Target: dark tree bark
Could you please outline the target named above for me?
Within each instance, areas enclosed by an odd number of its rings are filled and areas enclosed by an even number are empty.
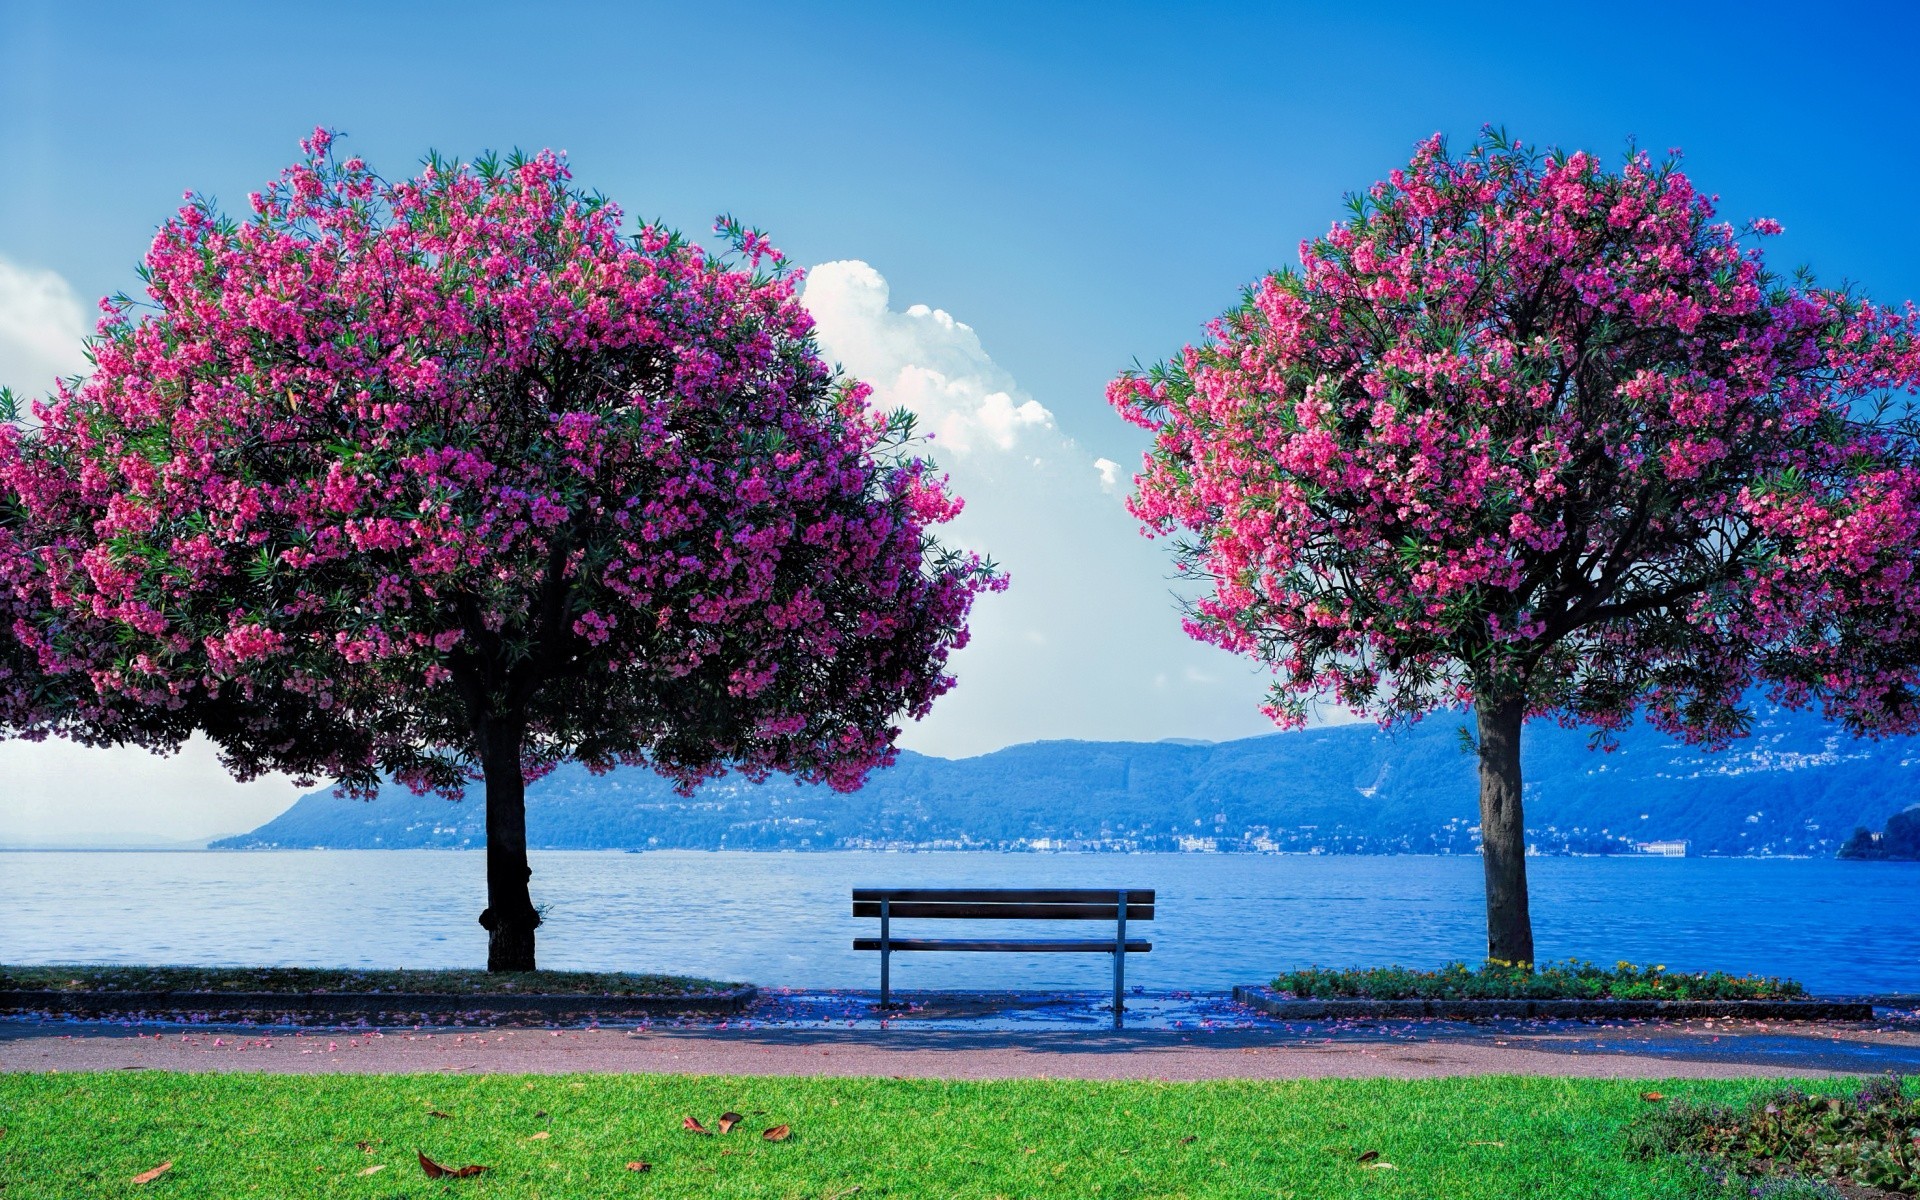
[[[1488,959],[1532,965],[1534,952],[1528,902],[1520,749],[1525,707],[1519,699],[1483,701],[1477,705],[1482,848],[1487,910]]]
[[[476,731],[485,785],[488,905],[478,920],[489,932],[488,971],[535,971],[535,930],[542,920],[532,904],[528,885],[531,873],[526,855],[525,782],[521,764],[523,723],[516,719],[489,718],[479,722]]]

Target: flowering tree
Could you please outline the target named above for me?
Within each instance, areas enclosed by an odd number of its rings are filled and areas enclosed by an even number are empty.
[[[14,631],[34,612],[32,581],[34,576],[31,537],[26,528],[26,514],[16,499],[0,488],[0,736],[44,737],[56,721],[62,695],[67,691],[49,678],[29,641],[23,641]],[[0,462],[8,461],[17,452],[20,436],[17,399],[9,390],[0,388]]]
[[[733,766],[758,779],[776,770],[850,790],[891,758],[900,715],[919,717],[953,682],[943,669],[977,593],[1003,585],[989,563],[943,549],[930,532],[960,507],[924,462],[906,455],[907,421],[870,410],[866,390],[822,362],[784,260],[755,232],[723,222],[745,264],[738,269],[653,226],[623,237],[617,207],[577,190],[553,153],[464,165],[430,158],[417,179],[387,183],[320,132],[241,222],[194,198],[159,231],[142,271],[153,307],[113,302],[93,345],[96,373],[38,410],[41,425],[0,462],[33,528],[43,609],[22,635],[49,667],[173,734],[204,729],[240,777],[270,770],[336,778],[349,793],[371,795],[382,775],[450,794],[483,778],[487,811],[489,969],[533,969],[536,925],[525,846],[524,784],[561,760],[648,765],[690,787]]]
[[[18,398],[8,389],[0,388],[0,736],[35,741],[56,736],[91,745],[139,745],[160,753],[176,750],[194,728],[177,708],[147,706],[123,694],[95,689],[91,681],[97,672],[111,669],[115,636],[113,625],[86,612],[66,611],[53,617],[47,565],[56,551],[18,493],[8,486],[27,458],[35,456],[43,444],[21,426]],[[40,626],[51,619],[60,622],[65,650],[56,650]],[[219,721],[219,704],[197,713],[202,721]]]
[[[1476,710],[1490,959],[1534,961],[1525,879],[1520,730],[1531,714],[1594,727],[1600,743],[1642,709],[1657,728],[1717,746],[1747,730],[1746,696],[1757,682],[1791,705],[1815,703],[1869,735],[1915,726],[1920,600],[1911,574],[1920,540],[1920,485],[1887,411],[1891,396],[1920,384],[1914,316],[1772,275],[1676,167],[1635,153],[1614,173],[1584,153],[1542,157],[1491,133],[1457,157],[1436,137],[1352,205],[1352,217],[1302,248],[1302,267],[1268,276],[1177,360],[1115,380],[1109,401],[1156,437],[1130,507],[1154,532],[1176,534],[1179,567],[1207,585],[1186,621],[1192,636],[1268,662],[1277,677],[1268,713],[1296,725],[1318,697],[1391,721],[1468,703]],[[1749,234],[1780,232],[1764,219]]]

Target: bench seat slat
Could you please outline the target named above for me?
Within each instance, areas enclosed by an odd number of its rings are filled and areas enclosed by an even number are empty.
[[[981,888],[950,889],[906,888],[853,888],[852,899],[857,902],[886,900],[952,903],[983,903],[1114,904],[1119,889],[1003,889]],[[1152,904],[1155,899],[1154,889],[1127,889],[1129,904]]]
[[[957,939],[912,939],[890,938],[887,947],[892,951],[948,951],[1066,953],[1113,953],[1115,940],[1041,939],[1001,941]],[[857,951],[877,951],[881,949],[881,940],[877,938],[855,938],[852,947]],[[1151,950],[1151,942],[1129,940],[1126,944],[1127,953],[1145,953]]]
[[[1117,905],[1110,900],[1104,904],[997,903],[910,901],[890,901],[890,916],[896,918],[1095,920],[1114,922],[1117,916]],[[861,900],[853,902],[852,913],[853,917],[877,919],[881,916],[881,902]],[[1125,914],[1129,921],[1148,921],[1154,919],[1154,905],[1129,903]]]

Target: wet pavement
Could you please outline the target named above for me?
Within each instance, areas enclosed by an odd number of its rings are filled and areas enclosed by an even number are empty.
[[[1137,993],[1127,998],[1127,1028],[1112,1030],[1109,997],[1087,993],[899,995],[902,1007],[881,1011],[872,992],[769,991],[746,1013],[733,1017],[554,1026],[323,1027],[13,1018],[0,1020],[0,1071],[164,1068],[189,1071],[362,1072],[652,1072],[867,1075],[955,1078],[1059,1077],[1176,1079],[1413,1076],[1501,1073],[1645,1078],[1920,1073],[1920,1014],[1891,1011],[1875,1022],[1559,1021],[1273,1020],[1216,993]]]

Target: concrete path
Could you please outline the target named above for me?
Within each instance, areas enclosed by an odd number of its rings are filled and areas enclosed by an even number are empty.
[[[1211,1031],[986,1030],[890,1028],[458,1029],[347,1031],[228,1029],[0,1021],[0,1071],[170,1070],[299,1073],[681,1073],[923,1077],[956,1079],[1047,1078],[1196,1080],[1229,1078],[1420,1077],[1491,1074],[1656,1078],[1920,1073],[1920,1029],[1895,1024],[1791,1026],[1692,1022],[1601,1027],[1542,1023],[1467,1025],[1272,1024]]]

